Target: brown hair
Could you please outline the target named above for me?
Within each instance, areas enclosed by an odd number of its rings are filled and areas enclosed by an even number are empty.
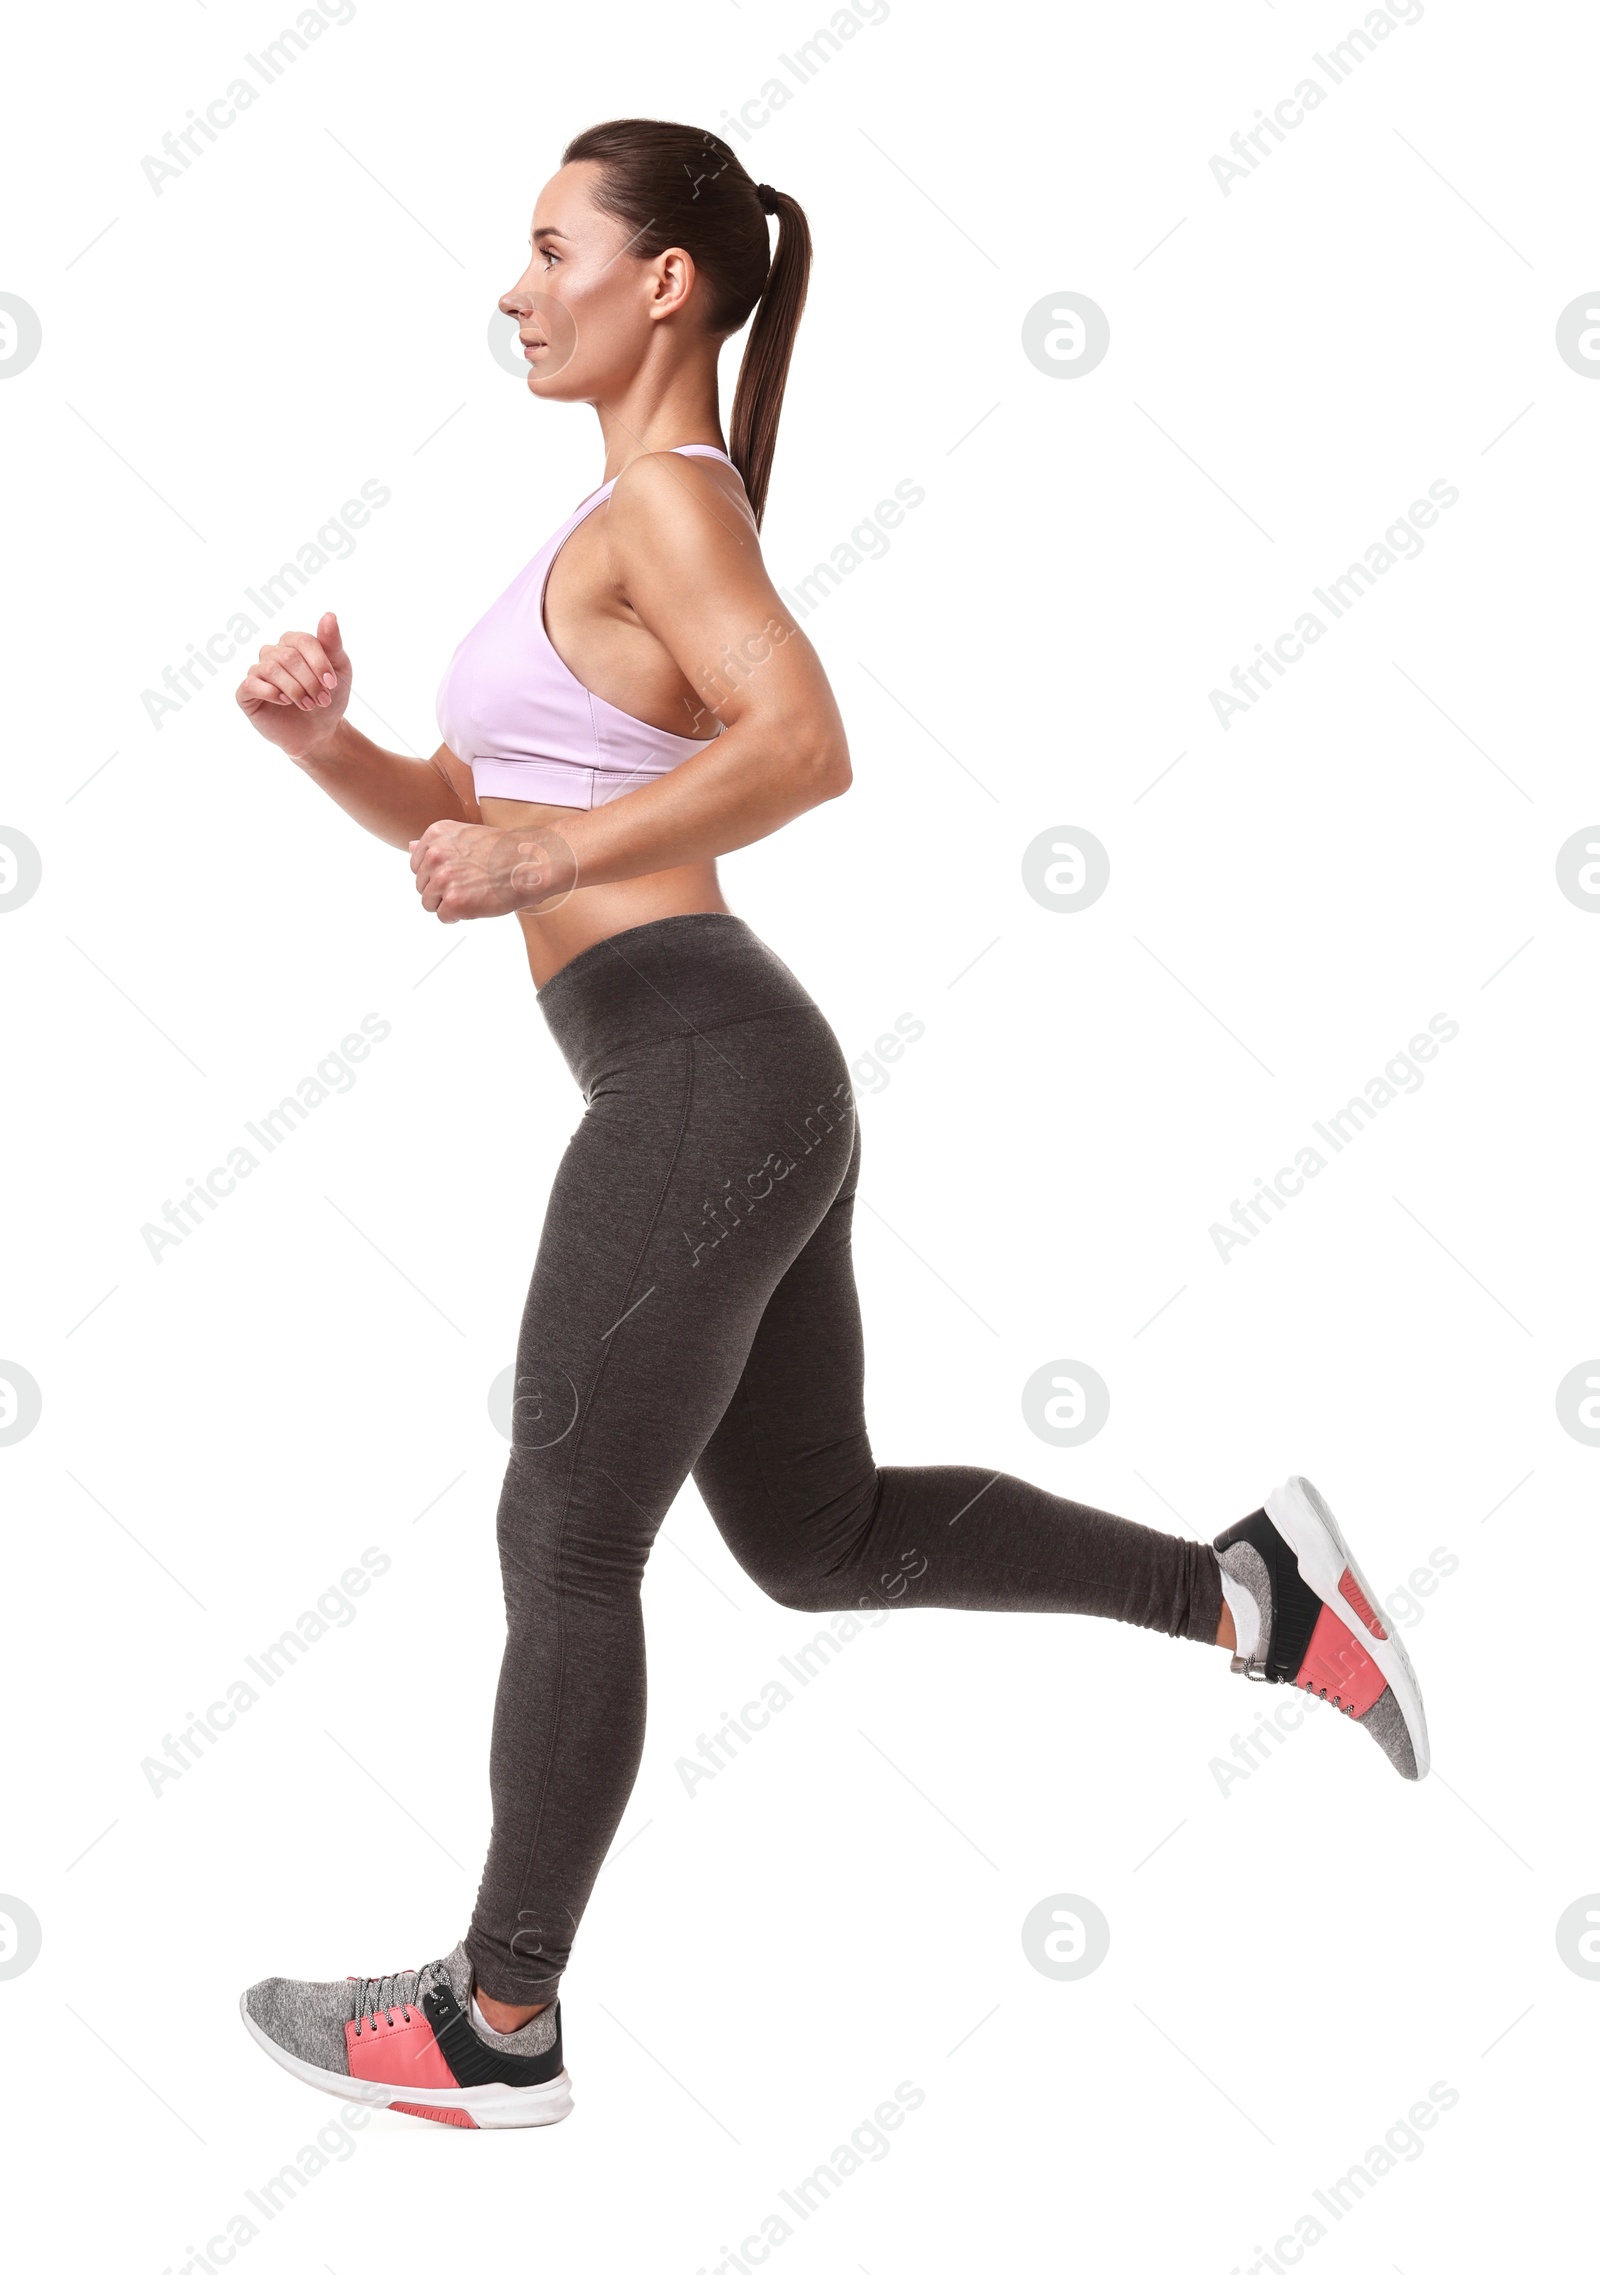
[[[759,528],[763,516],[787,374],[806,294],[813,248],[805,215],[794,198],[754,182],[728,144],[707,131],[658,120],[626,119],[597,124],[575,137],[563,152],[563,164],[590,161],[602,168],[596,201],[631,230],[628,253],[644,261],[675,245],[690,253],[707,286],[706,324],[713,336],[729,337],[755,316],[740,368],[729,429],[730,454],[743,480]],[[767,215],[778,218],[777,249],[769,247]]]

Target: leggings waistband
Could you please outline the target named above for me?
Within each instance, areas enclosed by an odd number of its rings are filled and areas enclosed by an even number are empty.
[[[708,911],[671,916],[625,930],[581,951],[538,991],[537,1000],[550,1031],[581,1087],[586,1089],[602,1055],[710,1030],[768,1012],[818,1008],[783,961],[736,914]]]

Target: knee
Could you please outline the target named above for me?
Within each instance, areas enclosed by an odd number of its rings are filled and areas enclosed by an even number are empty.
[[[898,1571],[880,1571],[866,1529],[853,1527],[844,1548],[837,1541],[825,1552],[819,1542],[791,1541],[781,1551],[764,1553],[755,1567],[745,1566],[765,1594],[788,1609],[807,1614],[851,1612],[880,1613],[892,1608],[906,1591],[907,1577]]]
[[[880,1605],[885,1599],[876,1572],[875,1534],[882,1475],[869,1461],[862,1471],[820,1503],[802,1497],[797,1478],[762,1482],[758,1493],[743,1479],[716,1479],[699,1472],[696,1477],[715,1522],[744,1572],[769,1598],[789,1609],[809,1614],[845,1611]]]
[[[750,1574],[768,1597],[785,1608],[807,1614],[826,1613],[855,1608],[858,1595],[862,1593],[857,1578],[849,1572],[823,1572],[808,1564],[783,1562]]]
[[[496,1533],[508,1605],[515,1599],[556,1597],[609,1602],[619,1597],[637,1598],[659,1517],[612,1493],[605,1480],[585,1475],[570,1479],[552,1466],[544,1449],[513,1449],[497,1509]]]
[[[789,1609],[806,1614],[850,1614],[875,1627],[893,1611],[933,1599],[917,1584],[929,1570],[929,1557],[909,1550],[884,1568],[874,1559],[858,1560],[845,1567],[823,1572],[811,1567],[754,1575],[766,1594]]]

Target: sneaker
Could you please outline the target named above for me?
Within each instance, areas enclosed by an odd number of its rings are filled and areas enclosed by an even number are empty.
[[[1307,1479],[1293,1476],[1269,1495],[1265,1507],[1220,1533],[1213,1545],[1227,1580],[1240,1644],[1231,1668],[1257,1681],[1292,1682],[1333,1703],[1369,1731],[1402,1776],[1415,1781],[1428,1773],[1430,1754],[1420,1688],[1404,1647],[1373,1608],[1372,1591],[1350,1553],[1328,1505]]]
[[[472,2016],[472,1967],[462,1943],[444,1957],[412,1972],[323,1983],[269,1977],[243,1993],[240,2004],[245,2026],[262,2050],[300,2081],[337,2096],[464,2128],[496,2129],[551,2124],[570,2114],[571,2084],[563,2062],[558,2000],[513,2033],[499,2033]]]

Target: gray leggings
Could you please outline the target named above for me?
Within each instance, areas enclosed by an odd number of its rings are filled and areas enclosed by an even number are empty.
[[[1116,1618],[1172,1636],[1214,1641],[1221,1596],[1212,1549],[1078,1504],[983,1466],[878,1467],[863,1413],[863,1343],[850,1251],[860,1138],[846,1063],[827,1021],[780,959],[737,916],[705,912],[649,922],[588,949],[551,978],[538,1000],[586,1102],[553,1183],[518,1344],[512,1451],[497,1514],[508,1632],[495,1709],[491,1759],[493,1836],[466,1945],[482,1989],[511,2004],[554,1997],[577,1925],[638,1773],[647,1704],[640,1582],[658,1528],[689,1475],[749,1578],[782,1604],[810,1613],[879,1605],[1073,1612]]]

